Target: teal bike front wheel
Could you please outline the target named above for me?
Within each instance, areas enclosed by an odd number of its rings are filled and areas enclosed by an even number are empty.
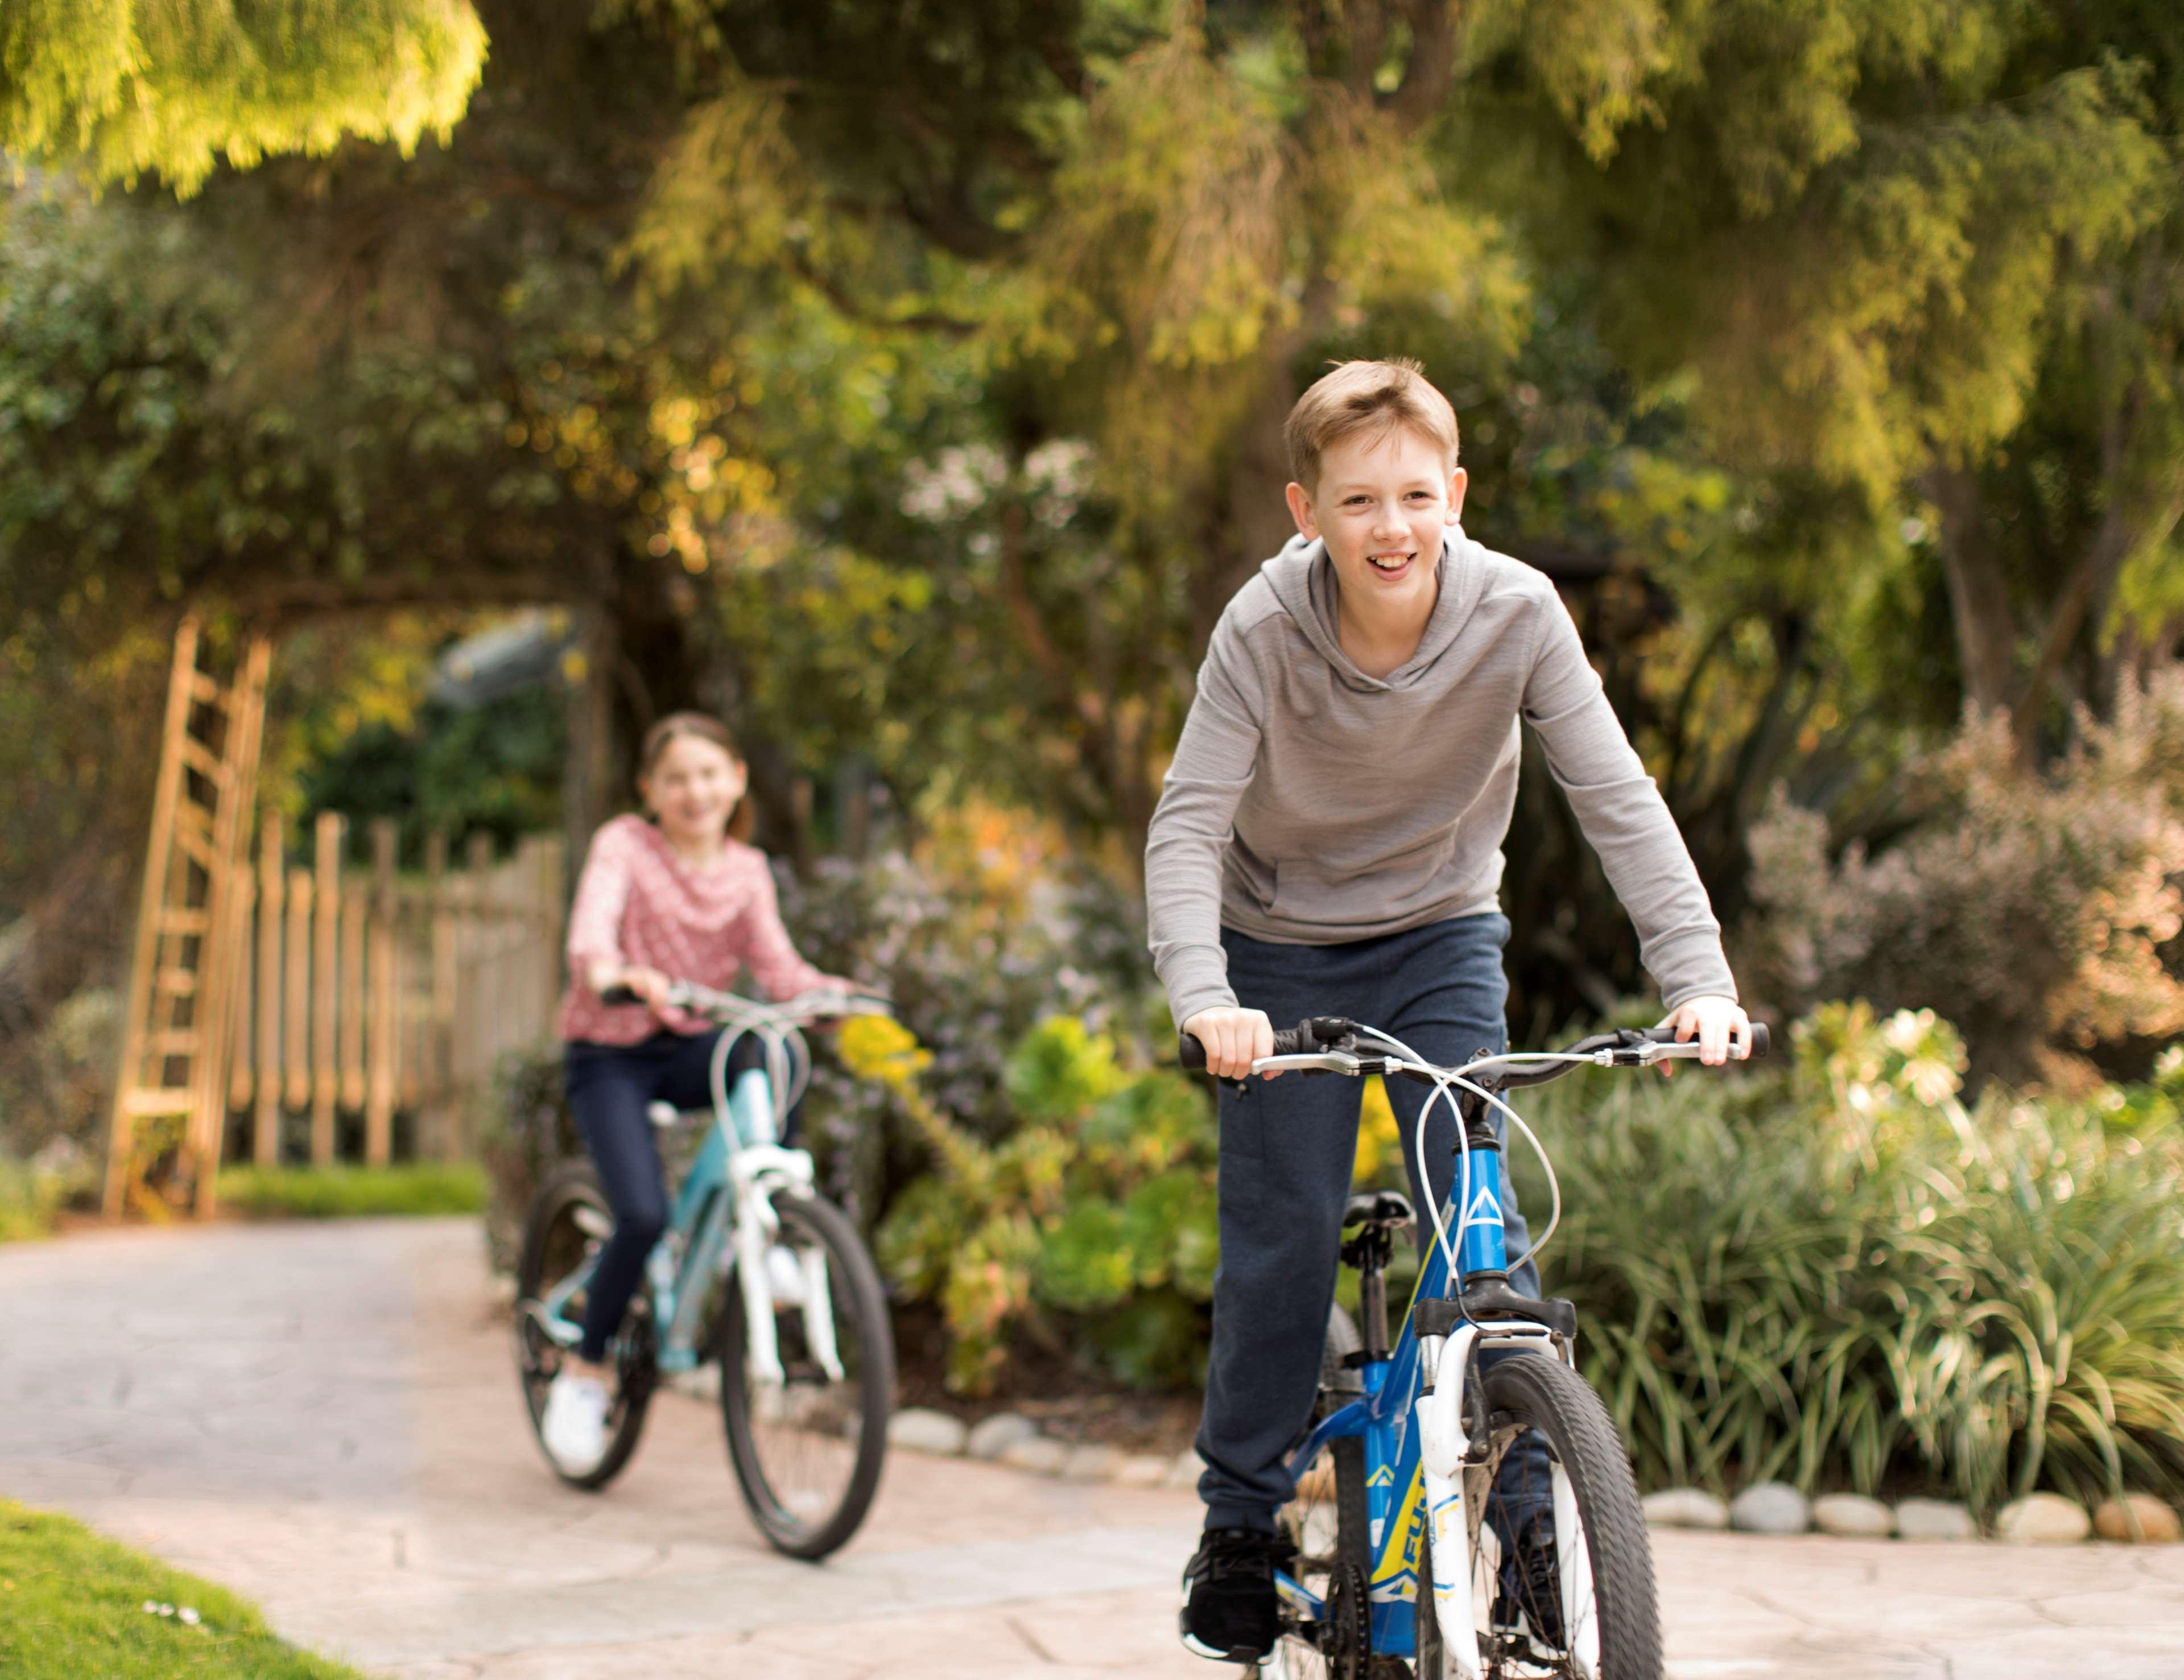
[[[894,1380],[894,1346],[878,1272],[851,1220],[834,1206],[816,1197],[777,1193],[772,1203],[779,1224],[765,1286],[771,1304],[779,1377],[761,1370],[752,1347],[744,1289],[729,1279],[716,1337],[723,1421],[732,1464],[752,1516],[772,1544],[788,1555],[816,1560],[845,1544],[863,1521],[876,1493],[884,1458]]]

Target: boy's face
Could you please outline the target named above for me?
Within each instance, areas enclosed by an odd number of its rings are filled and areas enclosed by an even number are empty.
[[[1460,467],[1451,470],[1436,444],[1400,424],[1379,435],[1368,431],[1339,440],[1323,452],[1317,488],[1289,483],[1286,498],[1298,528],[1307,539],[1323,539],[1347,602],[1374,602],[1377,610],[1430,609],[1435,594],[1435,568],[1446,532],[1458,522],[1468,476]]]

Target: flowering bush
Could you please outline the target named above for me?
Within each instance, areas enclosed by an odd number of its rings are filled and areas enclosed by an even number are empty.
[[[1830,997],[1866,996],[1883,1007],[1932,1007],[1964,1030],[1975,1071],[2087,1087],[2098,1080],[2086,1052],[2129,1037],[2164,1037],[2184,1029],[2184,981],[2172,968],[2184,907],[2184,676],[2174,673],[2120,699],[2112,724],[2086,723],[2081,745],[2047,774],[2020,769],[2007,723],[1998,717],[1973,722],[1923,772],[1936,798],[1936,813],[1877,857],[1855,843],[1830,865],[1825,821],[1778,796],[1749,836],[1759,918],[1747,930],[1751,969],[1763,995],[1796,1014]]]

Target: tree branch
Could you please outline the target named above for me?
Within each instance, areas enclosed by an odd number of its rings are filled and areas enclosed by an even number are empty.
[[[1414,37],[1411,56],[1401,81],[1382,102],[1406,134],[1414,132],[1433,116],[1446,96],[1453,79],[1456,55],[1457,0],[1411,0],[1407,11]]]

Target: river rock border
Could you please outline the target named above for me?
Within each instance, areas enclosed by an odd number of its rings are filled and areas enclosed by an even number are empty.
[[[2164,1544],[2184,1540],[2177,1510],[2153,1495],[2138,1493],[2105,1501],[2090,1512],[2076,1501],[2050,1493],[2036,1493],[2003,1505],[1989,1532],[1983,1532],[1966,1505],[1913,1497],[1892,1505],[1854,1493],[1828,1493],[1810,1500],[1786,1483],[1763,1482],[1747,1487],[1728,1503],[1702,1488],[1678,1487],[1650,1493],[1641,1503],[1649,1527],[1764,1535],[1821,1534],[1846,1538],[1892,1538],[1910,1543],[1983,1540],[2020,1545],[2074,1544],[2092,1538],[2123,1543]],[[1075,1482],[1186,1490],[1195,1488],[1204,1465],[1193,1448],[1173,1456],[1128,1453],[1104,1443],[1072,1443],[1044,1435],[1032,1418],[1013,1411],[995,1412],[972,1424],[934,1409],[911,1406],[894,1413],[888,1429],[890,1448],[934,1456],[968,1458]],[[668,1380],[680,1392],[717,1400],[716,1366]]]
[[[2125,1543],[2176,1543],[2184,1535],[2176,1510],[2150,1494],[2135,1493],[2105,1501],[2091,1512],[2077,1501],[2053,1493],[2036,1493],[2008,1503],[1997,1514],[1991,1530],[1984,1532],[1969,1509],[1959,1503],[1909,1498],[1892,1506],[1859,1495],[1834,1493],[1810,1501],[1786,1483],[1764,1482],[1747,1487],[1727,1504],[1702,1488],[1680,1487],[1658,1491],[1641,1502],[1650,1527],[1769,1535],[1800,1535],[1815,1532],[1843,1538],[1892,1538],[1908,1542],[1992,1540],[2017,1545],[2069,1545],[2095,1538]]]

